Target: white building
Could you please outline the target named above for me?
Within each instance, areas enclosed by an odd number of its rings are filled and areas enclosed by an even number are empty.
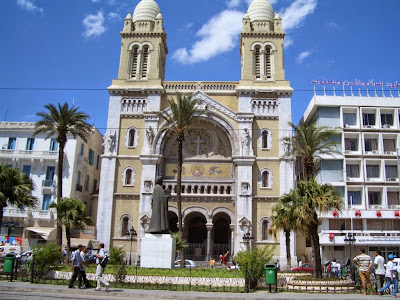
[[[45,139],[45,134],[33,135],[35,123],[21,122],[0,122],[0,163],[17,168],[26,173],[33,180],[34,188],[32,195],[38,198],[38,206],[34,209],[21,210],[11,206],[4,208],[3,222],[13,221],[19,225],[11,230],[11,237],[22,243],[24,250],[29,248],[36,244],[55,239],[56,214],[53,210],[48,208],[51,202],[56,202],[57,181],[58,144],[54,138]],[[65,154],[63,170],[63,197],[77,198],[86,203],[88,213],[95,218],[97,210],[97,200],[92,201],[92,194],[98,190],[100,178],[100,157],[102,153],[102,136],[95,127],[87,143],[80,138],[74,139],[72,135],[68,135],[68,140],[64,150]],[[0,239],[4,240],[9,228],[3,225]]]
[[[342,212],[331,212],[322,216],[323,220],[320,229],[320,238],[323,262],[335,258],[343,262],[349,257],[357,255],[361,246],[374,258],[376,249],[380,249],[385,257],[389,253],[400,254],[400,230],[399,173],[397,152],[400,145],[399,137],[400,129],[400,98],[391,95],[378,97],[376,91],[371,98],[367,92],[366,96],[338,96],[314,95],[303,116],[303,121],[307,124],[311,122],[316,122],[317,126],[327,126],[340,128],[341,136],[337,139],[340,153],[332,156],[325,156],[325,161],[320,161],[317,173],[317,178],[320,182],[333,184],[343,198],[344,208]],[[304,246],[297,249],[298,255],[306,252]],[[351,235],[355,237],[353,246],[347,241]]]

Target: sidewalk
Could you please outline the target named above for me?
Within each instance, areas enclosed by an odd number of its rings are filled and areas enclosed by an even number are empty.
[[[193,300],[213,299],[216,300],[235,299],[239,300],[250,299],[256,300],[275,299],[284,300],[288,299],[320,300],[341,299],[345,300],[356,299],[386,299],[393,298],[388,294],[381,297],[377,295],[371,296],[364,296],[360,294],[330,294],[284,293],[271,293],[264,291],[246,294],[242,293],[226,293],[204,292],[183,292],[160,290],[146,290],[134,289],[110,288],[110,292],[106,292],[104,287],[100,292],[90,289],[77,289],[79,288],[70,289],[66,286],[43,284],[32,284],[25,282],[12,282],[0,281],[0,299],[2,292],[14,292],[24,296],[45,294],[46,295],[56,294],[71,299],[120,299],[124,298],[135,299],[165,299],[184,300],[188,299]]]

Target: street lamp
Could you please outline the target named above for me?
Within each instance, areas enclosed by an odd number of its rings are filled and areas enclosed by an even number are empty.
[[[130,230],[126,232],[126,236],[130,241],[130,250],[129,265],[131,265],[131,261],[132,247],[132,241],[133,241],[135,236],[137,236],[137,233],[133,227],[132,226]]]
[[[12,228],[14,228],[18,226],[18,224],[16,221],[15,223],[11,220],[8,222],[4,222],[0,225],[4,226],[8,228],[7,235],[7,243],[11,242],[10,241],[10,237]]]
[[[351,251],[352,245],[354,245],[356,241],[355,235],[351,232],[348,232],[344,239],[345,244],[349,246],[350,258],[349,260],[350,264],[347,264],[347,274],[350,274],[351,270],[351,266],[352,256]],[[348,275],[347,275],[348,277],[350,276]]]
[[[254,237],[248,230],[243,236],[242,238],[246,245],[248,250],[251,248],[248,246],[252,244],[250,244],[254,239]]]

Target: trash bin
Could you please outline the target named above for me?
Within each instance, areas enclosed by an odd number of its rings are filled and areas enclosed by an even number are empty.
[[[4,261],[4,272],[7,273],[12,273],[13,271],[14,264],[14,260],[15,258],[14,253],[10,253],[6,255]]]
[[[276,285],[277,283],[277,274],[276,265],[274,264],[265,264],[265,274],[266,284],[269,285]]]

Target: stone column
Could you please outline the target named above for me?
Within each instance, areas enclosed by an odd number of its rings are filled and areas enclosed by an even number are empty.
[[[211,257],[212,240],[211,233],[213,226],[213,224],[212,223],[208,223],[206,224],[207,232],[207,243],[206,256],[206,260],[209,261],[210,261]]]
[[[231,251],[230,249],[231,256],[235,255],[236,254],[235,251],[235,247],[234,249],[235,244],[234,239],[235,241],[235,224],[230,224],[231,234]]]

